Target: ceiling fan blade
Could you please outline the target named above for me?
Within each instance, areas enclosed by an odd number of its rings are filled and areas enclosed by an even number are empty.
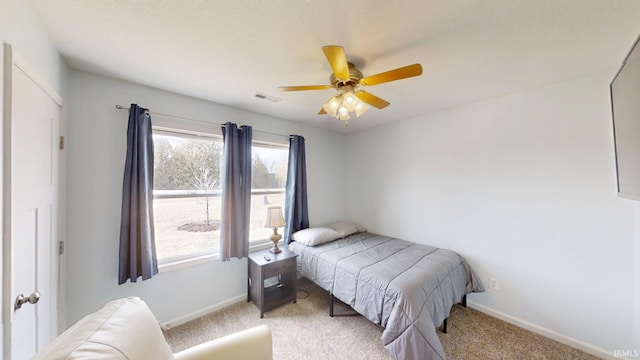
[[[422,75],[422,67],[419,63],[415,64],[396,69],[381,73],[366,77],[360,80],[360,85],[369,86],[378,84],[402,79]]]
[[[327,114],[325,110],[324,109],[323,107],[318,113],[318,115],[322,115]]]
[[[350,79],[350,76],[348,64],[344,50],[342,46],[330,45],[332,46],[324,46],[322,49],[332,69],[334,74],[339,80],[346,81]]]
[[[374,95],[363,90],[359,90],[355,92],[355,94],[358,98],[366,103],[379,109],[385,108],[386,106],[390,105],[390,103]]]
[[[311,85],[307,86],[283,86],[278,88],[282,90],[280,91],[293,91],[314,90],[321,90],[330,89],[333,87],[330,85]]]

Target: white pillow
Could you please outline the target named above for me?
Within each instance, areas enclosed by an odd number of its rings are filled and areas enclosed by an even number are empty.
[[[355,233],[362,232],[366,231],[366,228],[356,222],[352,221],[339,221],[341,222],[336,222],[326,226],[327,227],[341,233],[342,237],[345,237]]]
[[[309,246],[313,246],[332,241],[342,237],[343,236],[341,233],[326,227],[316,227],[314,228],[309,228],[301,230],[296,232],[291,235],[291,239]]]

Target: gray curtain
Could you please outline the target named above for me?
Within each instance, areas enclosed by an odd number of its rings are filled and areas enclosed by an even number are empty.
[[[229,261],[232,257],[241,258],[248,255],[249,246],[251,183],[252,151],[251,153],[252,129],[249,125],[238,128],[236,124],[228,122],[222,126],[223,142],[223,152],[221,181],[222,195],[222,211],[220,231],[220,260]]]
[[[306,171],[305,146],[305,141],[303,137],[298,135],[291,135],[290,141],[285,199],[285,221],[284,240],[286,244],[289,244],[291,234],[299,230],[309,228],[308,209]]]
[[[153,177],[154,155],[151,120],[148,110],[131,103],[129,115],[127,134],[127,149],[123,183],[119,257],[119,284],[125,283],[128,279],[132,282],[136,282],[138,277],[146,280],[158,273],[154,233],[153,204]]]

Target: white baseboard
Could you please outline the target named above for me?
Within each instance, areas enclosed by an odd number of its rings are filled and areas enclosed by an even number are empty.
[[[523,320],[490,308],[472,301],[468,300],[467,304],[469,307],[504,321],[546,337],[604,359],[619,360],[622,358],[616,356],[611,352],[593,345],[567,336]]]
[[[188,322],[216,311],[240,302],[242,301],[246,301],[247,297],[246,293],[232,298],[224,301],[191,313],[179,317],[173,320],[161,323],[161,327],[165,330],[184,324]]]

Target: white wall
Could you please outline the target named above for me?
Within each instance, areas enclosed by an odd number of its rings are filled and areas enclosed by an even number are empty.
[[[67,68],[57,51],[40,25],[36,15],[26,1],[20,0],[1,0],[0,5],[0,63],[4,64],[4,50],[3,43],[7,43],[12,45],[14,53],[18,54],[38,75],[64,98],[66,94],[66,88]],[[4,97],[4,67],[0,72],[0,100]],[[0,246],[0,279],[2,279],[2,250]],[[3,299],[4,294],[7,290],[4,283],[0,293],[0,299]],[[3,102],[0,101],[0,117],[4,111]],[[2,130],[0,126],[0,149],[2,141]],[[2,169],[0,165],[0,184],[2,180]],[[0,355],[3,351],[1,340],[0,342]],[[2,327],[0,327],[0,339],[2,339]],[[0,206],[0,219],[3,215]],[[3,196],[0,192],[0,203]],[[3,318],[2,324],[7,320]]]
[[[605,73],[498,98],[361,132],[348,137],[349,215],[376,232],[456,250],[468,259],[488,288],[488,276],[499,279],[501,289],[468,296],[472,306],[601,355],[611,355],[614,349],[630,348],[633,344],[634,282],[633,206],[631,201],[616,197],[614,154],[608,88],[613,73]]]
[[[67,68],[65,64],[40,24],[39,19],[27,1],[19,0],[1,0],[0,5],[0,41],[10,43],[15,51],[47,82],[62,95],[64,95],[67,75]]]
[[[246,294],[246,259],[222,263],[218,261],[158,274],[149,280],[117,286],[120,213],[123,169],[126,150],[126,132],[128,112],[114,109],[116,104],[126,105],[136,103],[155,112],[221,123],[229,121],[253,126],[255,138],[260,130],[281,134],[300,134],[306,138],[309,209],[311,223],[321,224],[342,218],[346,211],[345,199],[345,137],[341,134],[271,117],[87,73],[70,71],[70,83],[67,143],[68,155],[68,238],[67,247],[68,265],[67,292],[69,325],[114,298],[136,294],[146,300],[161,322],[170,321]],[[153,122],[166,121],[166,117],[152,117]]]
[[[634,205],[635,214],[634,212],[635,226],[634,232],[635,246],[635,263],[634,261],[635,266],[633,287],[634,287],[635,318],[634,336],[635,342],[632,347],[640,353],[640,202],[635,202]]]

